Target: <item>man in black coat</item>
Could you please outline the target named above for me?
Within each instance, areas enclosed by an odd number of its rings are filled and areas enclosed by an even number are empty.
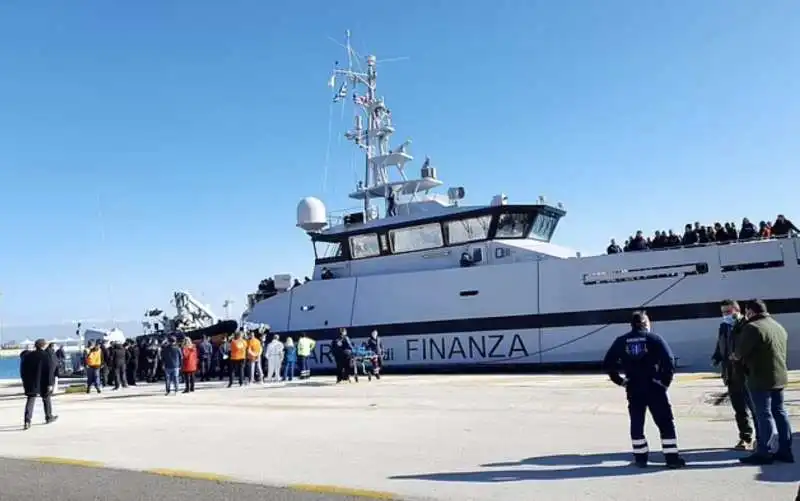
[[[118,390],[120,387],[127,388],[128,384],[126,378],[126,368],[129,356],[129,355],[125,347],[122,343],[117,342],[113,344],[111,351],[112,356],[114,379],[114,390]]]
[[[139,358],[140,354],[139,347],[134,340],[127,340],[126,343],[127,355],[128,353],[127,362],[127,381],[129,385],[136,386],[137,379],[139,372]]]
[[[30,429],[36,397],[41,397],[44,407],[47,425],[53,422],[59,417],[52,414],[52,407],[50,397],[55,381],[55,372],[53,366],[53,358],[45,349],[47,342],[43,339],[38,339],[35,343],[35,350],[24,354],[21,358],[20,367],[20,374],[27,399],[25,408],[24,421],[24,430]]]

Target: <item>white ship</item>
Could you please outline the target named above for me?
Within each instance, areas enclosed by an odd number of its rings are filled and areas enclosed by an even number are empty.
[[[598,363],[615,337],[627,331],[632,310],[645,308],[651,316],[654,330],[669,342],[680,366],[702,369],[709,367],[720,320],[719,302],[724,299],[764,298],[770,310],[791,334],[800,330],[800,240],[793,238],[583,257],[550,241],[565,212],[561,204],[549,205],[540,197],[536,203],[515,205],[499,194],[486,206],[463,206],[464,188],[449,188],[445,196],[432,193],[443,184],[427,158],[417,179],[407,177],[410,141],[391,149],[389,141],[395,130],[387,103],[376,93],[377,57],[368,55],[364,72],[335,67],[330,83],[339,99],[351,96],[358,111],[353,129],[344,135],[365,152],[365,178],[349,197],[363,201],[363,208],[333,222],[320,199],[304,198],[297,207],[297,226],[309,233],[317,257],[312,281],[256,302],[245,314],[247,323],[268,323],[274,333],[296,337],[303,331],[318,341],[314,358],[319,366],[333,366],[329,342],[343,326],[354,339],[366,338],[373,328],[382,333],[388,365],[410,368],[501,365],[511,367]],[[790,366],[800,369],[800,341],[791,339]],[[381,216],[373,203],[381,201],[385,207]],[[354,56],[347,33],[348,61]]]

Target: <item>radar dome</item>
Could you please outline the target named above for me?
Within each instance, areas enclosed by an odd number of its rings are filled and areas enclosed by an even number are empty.
[[[327,226],[327,218],[326,209],[322,201],[314,197],[306,197],[299,202],[297,208],[297,226],[306,231],[318,231]]]

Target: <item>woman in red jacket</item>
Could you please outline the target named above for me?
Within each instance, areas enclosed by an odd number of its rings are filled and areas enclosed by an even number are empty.
[[[184,393],[194,392],[195,386],[195,374],[198,369],[198,356],[196,347],[192,341],[188,337],[184,339],[182,351],[182,365],[181,369],[184,376],[185,388]]]

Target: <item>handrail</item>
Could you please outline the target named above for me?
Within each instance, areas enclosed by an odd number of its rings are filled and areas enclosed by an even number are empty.
[[[721,242],[717,241],[687,245],[681,245],[665,247],[630,250],[625,251],[624,249],[620,252],[615,254],[626,253],[670,250],[690,248],[707,247],[734,244],[749,243],[772,240],[786,240],[800,238],[800,235],[787,235],[785,236],[772,236],[765,238],[761,237],[757,237],[746,239],[727,240]]]

